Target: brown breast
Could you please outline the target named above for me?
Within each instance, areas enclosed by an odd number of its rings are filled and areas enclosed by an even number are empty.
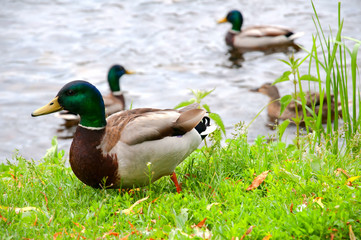
[[[106,186],[117,187],[120,181],[118,174],[118,164],[116,155],[103,155],[100,148],[97,148],[99,145],[105,133],[105,129],[99,130],[91,130],[78,126],[70,150],[70,165],[75,175],[84,183],[95,188],[99,188],[105,185]]]
[[[232,47],[234,46],[233,42],[234,36],[235,38],[236,33],[235,33],[228,31],[225,38],[226,43],[228,46],[232,46]]]

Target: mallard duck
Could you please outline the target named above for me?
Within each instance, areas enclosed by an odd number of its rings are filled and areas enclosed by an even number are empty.
[[[86,81],[78,80],[70,82],[64,86],[50,103],[34,111],[31,116],[38,116],[55,112],[64,109],[80,115],[80,122],[77,128],[71,145],[69,157],[71,167],[76,176],[84,183],[95,188],[106,187],[119,188],[117,187],[129,188],[136,186],[144,186],[166,175],[170,175],[179,192],[180,188],[174,171],[177,165],[181,163],[185,158],[197,148],[206,135],[210,125],[209,118],[205,116],[205,111],[193,105],[184,108],[180,110],[143,108],[122,111],[111,115],[106,119],[105,110],[102,96],[95,86]]]
[[[277,119],[285,120],[290,119],[291,120],[296,117],[295,107],[297,106],[299,116],[303,116],[302,105],[297,103],[293,101],[290,104],[289,103],[280,117],[281,104],[278,100],[281,98],[278,90],[276,86],[275,86],[270,83],[265,83],[261,87],[254,89],[250,90],[254,92],[259,92],[266,95],[270,97],[270,102],[267,108],[269,119],[273,122]],[[306,106],[313,110],[312,105],[314,105],[315,113],[317,115],[320,109],[320,93],[315,93],[305,92]],[[323,97],[322,116],[322,123],[327,123],[327,110],[328,112],[326,93]],[[331,95],[331,121],[335,120],[334,119],[334,110],[335,104],[333,95]],[[342,110],[337,102],[338,106],[338,113],[341,118],[342,115]],[[307,116],[312,116],[307,110]],[[298,100],[301,101],[301,99]]]
[[[110,90],[112,91],[107,95],[103,96],[104,106],[105,104],[105,109],[106,117],[114,113],[125,109],[125,102],[123,92],[121,91],[120,82],[121,77],[125,74],[133,74],[134,72],[127,70],[122,66],[118,64],[116,64],[109,69],[107,78]],[[55,114],[56,117],[64,119],[66,121],[65,125],[70,126],[77,125],[80,119],[78,115],[68,111],[62,111]]]
[[[247,50],[259,50],[266,49],[273,46],[279,46],[283,45],[292,44],[293,40],[303,35],[303,33],[294,33],[290,30],[286,28],[277,26],[252,26],[247,28],[241,29],[243,22],[243,17],[240,11],[236,10],[233,10],[228,13],[226,17],[218,21],[218,23],[222,23],[229,22],[232,24],[232,28],[227,32],[225,40],[227,45],[237,48]]]

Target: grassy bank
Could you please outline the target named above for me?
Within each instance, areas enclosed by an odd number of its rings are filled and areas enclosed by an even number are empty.
[[[343,23],[339,15],[339,28],[335,42],[325,38],[321,28],[314,38],[314,47],[304,59],[290,59],[289,63],[285,61],[291,68],[280,81],[292,81],[301,93],[287,96],[281,102],[284,106],[300,97],[304,114],[315,109],[316,103],[310,109],[306,109],[301,81],[316,82],[322,95],[328,96],[324,105],[328,104],[327,115],[331,114],[331,95],[335,95],[336,103],[340,98],[344,125],[338,122],[337,113],[334,122],[328,121],[325,129],[321,122],[322,112],[304,119],[292,119],[297,123],[304,121],[307,135],[301,136],[298,124],[295,144],[286,144],[280,140],[268,141],[260,135],[251,145],[247,140],[247,134],[244,125],[236,126],[236,135],[221,146],[221,131],[215,132],[206,146],[196,151],[176,169],[183,190],[179,195],[170,179],[165,177],[146,187],[128,190],[116,189],[92,189],[79,181],[68,166],[64,151],[58,151],[56,139],[42,160],[31,161],[15,154],[12,163],[0,164],[0,239],[208,239],[354,239],[361,236],[361,209],[360,126],[361,122],[359,101],[361,97],[356,87],[357,67],[357,52],[361,43],[357,39],[352,51],[341,42],[341,32]],[[298,67],[308,60],[310,65],[308,73],[300,73]],[[279,139],[289,122],[285,121],[278,128]],[[220,117],[213,113],[213,120],[224,130]],[[204,96],[199,95],[195,101],[199,101],[211,92],[206,92]],[[347,68],[348,57],[351,57],[351,69]],[[318,46],[322,46],[322,53],[319,58]],[[316,13],[315,25],[320,27]],[[351,100],[353,105],[350,111],[348,104]],[[348,98],[348,92],[352,92],[352,97]],[[320,79],[324,74],[326,79]]]
[[[165,177],[148,187],[126,191],[115,189],[103,189],[97,190],[82,184],[65,164],[63,151],[58,152],[55,141],[41,163],[37,164],[16,155],[16,164],[1,164],[0,169],[0,191],[2,195],[0,202],[0,239],[103,239],[173,239],[203,238],[222,239],[240,238],[244,235],[251,239],[284,239],[336,239],[349,238],[350,234],[361,236],[361,202],[360,179],[349,178],[361,175],[359,164],[359,155],[335,155],[328,149],[323,146],[318,147],[314,154],[309,154],[307,149],[313,136],[304,138],[299,149],[294,145],[286,145],[281,142],[268,143],[260,136],[252,146],[247,142],[246,135],[240,134],[229,140],[225,149],[217,143],[210,148],[205,147],[195,152],[176,170],[183,185],[183,192],[179,195],[169,179]],[[256,176],[266,171],[270,171],[261,185],[253,190],[246,190]]]

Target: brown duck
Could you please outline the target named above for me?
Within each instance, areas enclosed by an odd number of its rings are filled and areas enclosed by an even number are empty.
[[[116,188],[120,187],[129,188],[136,186],[145,186],[168,174],[176,185],[178,193],[181,189],[178,184],[174,170],[186,157],[196,149],[207,134],[207,129],[209,125],[209,117],[204,117],[205,111],[193,105],[180,110],[169,109],[163,110],[159,109],[145,108],[121,111],[106,118],[103,99],[97,88],[85,81],[72,81],[64,86],[50,103],[32,113],[32,117],[52,113],[64,109],[80,115],[80,120],[70,150],[69,158],[71,167],[76,176],[84,183],[95,188],[104,186]]]
[[[259,92],[266,95],[270,97],[270,102],[267,108],[270,121],[274,122],[278,119],[284,120],[289,119],[296,118],[295,105],[297,106],[298,114],[299,116],[303,116],[302,105],[297,103],[293,101],[288,105],[280,117],[281,103],[278,101],[281,97],[278,90],[276,86],[275,86],[270,83],[265,83],[261,87],[254,89],[250,90],[254,92]],[[306,92],[305,98],[306,100],[306,106],[313,110],[312,105],[314,105],[315,112],[316,116],[320,110],[320,93],[314,93]],[[327,113],[328,109],[327,104],[326,93],[324,96],[322,110],[322,123],[327,123]],[[335,104],[333,95],[331,95],[331,112],[332,122],[334,119],[334,110]],[[340,107],[338,113],[340,117],[342,114]],[[313,115],[306,110],[307,112],[307,116]],[[301,101],[301,99],[298,100]]]

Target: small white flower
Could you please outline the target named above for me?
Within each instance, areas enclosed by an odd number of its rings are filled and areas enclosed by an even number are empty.
[[[149,166],[153,163],[149,162],[148,161],[147,166]]]

